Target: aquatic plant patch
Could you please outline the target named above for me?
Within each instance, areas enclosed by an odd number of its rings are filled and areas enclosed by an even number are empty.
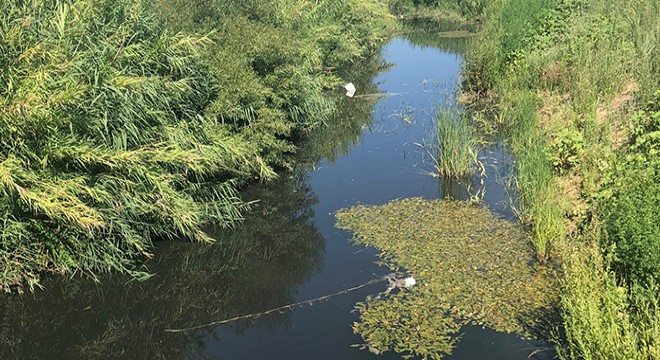
[[[440,108],[436,115],[436,122],[435,145],[437,148],[437,156],[433,156],[434,167],[437,173],[442,176],[453,178],[458,178],[467,177],[473,174],[477,168],[482,167],[477,156],[478,152],[476,136],[474,135],[468,118],[457,109],[449,108]]]
[[[354,323],[354,331],[362,336],[370,350],[377,353],[388,350],[433,359],[438,359],[451,352],[457,339],[456,335],[462,326],[471,323],[489,327],[499,331],[530,336],[543,325],[557,298],[557,285],[554,270],[536,263],[528,235],[520,226],[500,218],[481,205],[462,202],[413,198],[395,201],[382,206],[358,206],[337,212],[337,227],[355,232],[354,239],[357,243],[378,248],[385,263],[398,270],[402,268],[417,280],[417,286],[380,299],[369,299],[357,305],[361,321]]]

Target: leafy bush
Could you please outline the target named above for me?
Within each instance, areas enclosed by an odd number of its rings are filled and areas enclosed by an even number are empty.
[[[636,154],[640,155],[644,161],[657,162],[657,156],[660,152],[660,91],[656,91],[652,99],[647,103],[646,108],[633,116],[633,122],[635,126],[631,133],[631,151]]]
[[[581,152],[584,146],[584,140],[581,133],[573,129],[564,128],[557,134],[556,138],[550,146],[552,157],[552,161],[555,168],[560,173],[568,170],[579,163]]]
[[[628,172],[625,176],[625,184],[616,192],[616,198],[606,205],[605,215],[606,219],[605,227],[607,232],[606,247],[613,255],[612,267],[629,285],[636,284],[649,285],[660,280],[660,225],[658,211],[660,203],[660,168],[656,163],[656,168],[649,171],[640,171]]]
[[[591,246],[578,243],[572,245],[563,260],[562,268],[565,273],[561,303],[563,338],[558,340],[558,358],[563,359],[624,359],[629,360],[656,359],[658,354],[657,341],[657,329],[660,319],[657,309],[642,312],[650,321],[643,320],[631,314],[628,307],[628,299],[625,289],[618,287],[612,273],[608,271],[600,250],[597,246]]]
[[[646,108],[633,117],[636,124],[628,151],[618,165],[612,184],[606,191],[612,191],[611,199],[603,201],[605,228],[606,232],[603,244],[605,248],[612,256],[612,267],[623,280],[630,286],[637,284],[646,287],[660,283],[660,216],[657,211],[660,207],[660,160],[657,155],[660,144],[660,92],[657,92],[655,98],[647,104]]]

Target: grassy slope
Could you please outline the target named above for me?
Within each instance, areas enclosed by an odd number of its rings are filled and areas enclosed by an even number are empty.
[[[658,110],[653,92],[660,87],[660,50],[657,46],[660,36],[660,21],[654,16],[659,10],[657,1],[552,0],[534,1],[494,0],[485,13],[485,29],[472,44],[465,71],[467,90],[480,100],[473,110],[502,126],[510,136],[518,167],[516,183],[520,199],[519,216],[536,230],[534,242],[539,260],[561,259],[564,276],[562,308],[564,322],[558,350],[562,358],[607,359],[658,358],[658,327],[657,302],[653,283],[658,277],[653,250],[658,242],[657,224],[658,188]]]
[[[202,228],[209,223],[229,227],[239,220],[247,205],[238,197],[237,188],[248,181],[273,179],[275,167],[288,166],[287,155],[295,150],[292,141],[327,119],[335,107],[327,91],[341,83],[334,70],[371,54],[391,30],[385,3],[375,0],[346,3],[335,0],[313,1],[192,1],[162,0],[156,5],[140,0],[31,0],[23,2],[1,2],[0,11],[0,206],[3,212],[0,245],[0,287],[7,290],[16,285],[38,286],[40,274],[81,272],[93,276],[104,271],[122,271],[138,276],[147,275],[135,265],[150,254],[153,239],[173,238],[212,241]]]

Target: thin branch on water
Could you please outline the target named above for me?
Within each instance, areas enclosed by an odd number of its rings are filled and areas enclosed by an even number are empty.
[[[249,319],[284,311],[307,305],[312,305],[317,302],[325,301],[338,296],[346,294],[377,283],[392,279],[397,273],[391,273],[350,288],[331,294],[286,305],[261,312],[238,316],[223,320],[215,321],[204,324],[186,328],[176,329],[165,329],[165,332],[172,333],[177,333],[191,331],[213,326],[225,324],[241,320]]]

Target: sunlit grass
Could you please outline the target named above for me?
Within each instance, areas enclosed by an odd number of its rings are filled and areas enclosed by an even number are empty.
[[[492,2],[486,11],[484,31],[472,42],[466,60],[464,89],[474,92],[473,98],[486,98],[508,131],[517,166],[515,182],[519,217],[532,227],[534,244],[539,262],[554,258],[564,264],[565,285],[562,303],[564,337],[560,336],[558,351],[562,359],[657,359],[660,339],[658,328],[657,295],[643,283],[625,284],[625,272],[615,275],[609,263],[597,245],[605,235],[598,231],[602,220],[605,229],[623,217],[616,214],[604,218],[601,212],[621,197],[612,197],[612,191],[635,178],[613,175],[614,160],[637,158],[646,172],[650,168],[643,154],[631,154],[625,144],[631,142],[631,121],[642,100],[648,100],[660,86],[660,49],[657,45],[660,34],[659,2],[654,0],[627,1],[619,0],[504,0]],[[652,233],[647,211],[633,206],[635,235],[626,234],[624,242],[634,238],[652,239],[638,235]],[[568,178],[576,184],[568,192],[557,185]],[[624,259],[632,263],[644,261],[634,255]],[[644,193],[649,190],[640,190],[633,196],[648,198]],[[551,163],[563,157],[571,161]],[[561,99],[553,104],[545,99]]]
[[[436,173],[441,176],[453,178],[463,178],[471,175],[475,173],[480,165],[478,157],[478,142],[476,136],[473,132],[469,119],[462,111],[451,107],[444,107],[437,110],[435,125],[436,125],[435,138],[430,151]]]
[[[313,1],[194,1],[162,0],[157,3],[127,0],[35,0],[0,2],[0,206],[4,215],[0,251],[0,290],[38,286],[41,273],[80,273],[96,278],[103,272],[122,271],[143,279],[148,274],[137,264],[151,255],[153,240],[180,239],[208,242],[215,240],[206,231],[209,224],[229,228],[240,222],[249,205],[240,199],[238,189],[247,182],[274,180],[276,167],[290,167],[295,146],[292,138],[326,122],[336,106],[327,90],[342,83],[336,74],[337,67],[350,65],[357,58],[370,56],[392,28],[383,3],[372,0],[351,3],[335,0]]]

